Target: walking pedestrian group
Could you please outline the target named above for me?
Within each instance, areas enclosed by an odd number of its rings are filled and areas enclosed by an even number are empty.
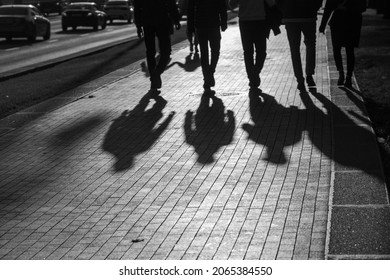
[[[319,33],[325,33],[326,26],[329,22],[330,27],[334,58],[339,75],[338,85],[348,87],[352,86],[352,77],[355,63],[354,48],[358,47],[362,22],[362,14],[366,8],[366,0],[187,0],[184,8],[187,15],[187,28],[186,32],[191,51],[200,49],[200,61],[202,70],[204,92],[208,94],[214,93],[211,88],[215,86],[215,74],[221,50],[221,35],[228,27],[228,22],[227,10],[238,7],[239,26],[246,73],[251,90],[258,91],[261,84],[261,74],[267,55],[267,42],[271,29],[275,35],[280,33],[279,26],[283,24],[287,33],[294,75],[297,82],[297,89],[302,92],[306,92],[306,84],[309,89],[316,87],[315,79],[316,57],[317,15],[319,10],[326,1],[324,12],[319,29]],[[162,85],[161,76],[170,60],[171,50],[171,42],[170,37],[175,28],[180,29],[180,21],[181,17],[175,0],[134,0],[134,14],[138,35],[145,40],[147,63],[150,75],[151,91],[158,91]],[[341,52],[345,46],[347,57],[347,73],[345,77]],[[306,52],[305,57],[305,66],[303,70],[301,55],[301,46],[302,34]],[[159,45],[159,60],[156,59],[156,37]]]

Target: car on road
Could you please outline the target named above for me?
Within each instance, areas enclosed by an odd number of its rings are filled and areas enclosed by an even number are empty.
[[[106,12],[108,19],[111,23],[115,20],[125,20],[129,23],[133,22],[132,21],[134,11],[132,2],[128,0],[110,0],[104,4],[104,11]]]
[[[34,4],[44,15],[48,15],[51,13],[55,13],[61,15],[66,6],[67,5],[66,0],[40,0]]]
[[[93,27],[94,30],[98,30],[99,26],[103,29],[106,29],[107,16],[105,12],[98,9],[96,3],[92,2],[76,2],[74,3],[70,3],[67,7],[62,14],[62,30],[66,32],[68,27],[72,27],[74,31],[78,26],[89,27]]]
[[[30,41],[35,41],[38,36],[42,36],[44,40],[50,39],[51,33],[51,26],[50,22],[35,6],[31,5],[4,5],[0,7],[0,37],[6,38],[9,41],[15,38],[26,37]]]

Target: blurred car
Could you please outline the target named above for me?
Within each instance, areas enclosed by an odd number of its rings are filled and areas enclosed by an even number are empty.
[[[62,14],[62,30],[67,32],[67,28],[72,27],[74,31],[78,26],[82,26],[93,27],[94,30],[98,30],[99,26],[103,29],[107,28],[106,27],[107,16],[105,12],[98,10],[97,5],[93,2],[78,2],[76,3],[70,3],[67,7]]]
[[[133,6],[131,1],[125,0],[109,0],[104,6],[104,11],[106,12],[108,19],[111,23],[115,20],[117,19],[122,20],[127,20],[128,24],[132,22],[133,14]]]
[[[35,5],[43,14],[47,15],[51,13],[57,13],[60,15],[61,15],[67,4],[65,1],[66,0],[39,0]]]
[[[30,41],[35,41],[37,36],[42,36],[44,40],[50,39],[51,33],[51,26],[50,22],[35,6],[31,5],[4,5],[0,7],[0,37],[5,37],[9,41],[15,38],[26,37]]]

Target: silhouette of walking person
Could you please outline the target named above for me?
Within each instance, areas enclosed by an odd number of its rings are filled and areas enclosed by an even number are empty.
[[[211,98],[206,97],[208,96],[202,95],[201,102],[195,114],[191,111],[187,111],[186,115],[184,128],[187,143],[194,146],[195,150],[198,155],[198,162],[202,164],[211,164],[214,160],[213,156],[221,146],[228,145],[232,142],[235,129],[235,122],[234,113],[229,110],[226,113],[222,100],[214,96]],[[212,102],[210,107],[210,101]]]
[[[114,120],[107,133],[104,140],[103,147],[104,150],[109,152],[115,156],[117,160],[114,166],[115,171],[122,171],[130,168],[133,164],[134,158],[136,155],[146,151],[155,143],[168,126],[174,116],[174,112],[172,112],[156,128],[156,125],[163,116],[162,111],[168,102],[160,96],[155,97],[155,102],[151,108],[145,111],[150,101],[149,95],[145,95],[134,109],[130,111],[127,110],[123,112],[121,116]]]
[[[173,32],[173,23],[177,29],[180,29],[180,15],[175,0],[134,0],[134,19],[137,29],[137,33],[140,38],[144,37],[146,49],[146,55],[151,84],[151,91],[158,94],[158,90],[162,87],[161,75],[165,70],[169,62],[171,53],[171,41],[170,36]],[[159,51],[159,60],[156,59],[156,38],[158,39]]]
[[[275,0],[230,0],[229,2],[230,6],[235,7],[238,5],[239,9],[238,15],[239,17],[239,25],[243,50],[246,71],[249,81],[249,87],[252,89],[257,89],[260,85],[261,82],[260,75],[262,69],[267,55],[266,51],[267,45],[266,41],[269,34],[269,26],[266,20],[266,5],[273,8],[275,5]]]
[[[282,21],[285,25],[286,30],[289,43],[294,74],[296,78],[298,86],[297,87],[299,91],[306,91],[305,80],[303,73],[300,48],[301,44],[301,36],[304,35],[304,43],[306,47],[306,67],[305,65],[306,82],[309,88],[316,87],[316,86],[313,76],[315,74],[316,60],[316,35],[317,27],[316,29],[317,12],[322,4],[323,0],[277,0],[277,4],[282,12]]]
[[[206,93],[211,93],[211,87],[215,86],[215,80],[214,75],[220,55],[221,30],[224,31],[227,29],[227,9],[225,0],[189,0],[187,13],[188,21],[188,28],[189,32],[195,32],[199,42],[201,61],[202,72],[204,80],[204,84],[203,86]],[[210,57],[209,54],[209,45],[210,47]]]
[[[366,0],[327,0],[325,7],[324,14],[320,26],[319,31],[324,34],[328,20],[330,25],[333,54],[336,66],[339,73],[338,86],[352,87],[352,79],[355,63],[355,58],[354,49],[359,46],[360,37],[362,22],[362,14],[366,9]],[[345,48],[347,59],[347,72],[345,77],[341,52],[341,51],[344,46]]]

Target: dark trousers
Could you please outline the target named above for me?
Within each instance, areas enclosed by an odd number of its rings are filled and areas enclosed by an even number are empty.
[[[342,47],[341,43],[338,42],[335,35],[332,35],[333,34],[335,34],[335,31],[332,32],[333,27],[331,27],[331,31],[332,41],[333,54],[337,70],[342,73],[344,72],[342,55],[341,53]],[[348,46],[345,46],[347,62],[347,76],[351,78],[354,69],[355,63],[355,61],[354,46],[352,45]]]
[[[306,47],[306,69],[305,67],[306,76],[310,76],[314,75],[315,71],[316,49],[316,22],[298,22],[294,23],[286,23],[285,27],[286,27],[287,34],[290,47],[291,57],[293,66],[294,74],[299,83],[303,81],[303,71],[302,67],[300,47],[301,43],[301,39],[302,33],[304,36],[304,43]]]
[[[207,83],[210,76],[214,74],[219,59],[220,53],[220,49],[221,33],[219,27],[217,28],[197,28],[196,32],[198,39],[200,51],[202,72],[205,82]],[[209,46],[210,48],[210,55],[209,57]]]
[[[166,67],[169,62],[171,53],[171,46],[170,31],[168,27],[162,26],[144,26],[144,37],[146,49],[146,55],[148,67],[151,78],[156,74],[160,75],[163,73]],[[156,45],[155,38],[159,39],[158,40],[159,52],[160,56],[158,62],[156,60]]]
[[[240,21],[239,25],[243,49],[244,59],[247,75],[250,81],[250,85],[258,86],[259,82],[255,82],[259,79],[259,75],[264,65],[265,60],[267,55],[266,50],[267,46],[266,42],[267,38],[267,33],[266,22],[263,20],[258,20],[254,21]]]

